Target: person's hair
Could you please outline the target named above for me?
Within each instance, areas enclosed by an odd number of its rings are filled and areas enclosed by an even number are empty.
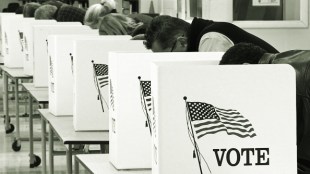
[[[113,9],[110,8],[110,5],[95,4],[94,4],[87,9],[84,20],[84,24],[91,27],[93,29],[98,29],[99,21],[100,17],[102,17],[110,13]],[[109,2],[104,3],[107,4],[109,4]]]
[[[152,46],[155,41],[159,41],[158,42],[163,49],[167,48],[173,45],[177,37],[182,36],[187,36],[187,32],[190,26],[190,24],[185,21],[184,20],[169,16],[165,15],[161,15],[163,16],[158,16],[154,18],[153,19],[149,25],[146,31],[145,37],[146,39],[145,45],[147,49],[151,49]]]
[[[20,6],[19,6],[15,12],[15,14],[23,14],[24,5]]]
[[[47,4],[56,6],[58,10],[62,5],[66,4],[60,1],[52,0],[48,0],[50,1],[45,1],[45,2],[41,4],[43,5],[47,5]]]
[[[63,5],[58,11],[56,19],[59,22],[81,22],[83,24],[86,11],[87,10],[85,10],[81,8],[76,7],[69,5]]]
[[[107,7],[107,8],[111,10],[115,10],[116,8],[116,4],[115,0],[101,0],[100,4]]]
[[[27,3],[24,5],[23,14],[24,17],[34,17],[35,12],[41,5],[39,3],[31,2],[29,3]]]
[[[47,5],[43,5],[36,10],[34,15],[35,19],[53,19],[55,18],[55,14],[57,10],[57,7],[53,5],[45,4]]]
[[[99,26],[99,34],[102,35],[131,35],[135,28],[141,25],[142,24],[138,23],[133,19],[125,15],[121,14],[116,14],[112,13],[107,15],[106,15],[100,19]]]
[[[254,64],[258,64],[261,58],[266,52],[267,51],[258,46],[251,43],[240,43],[235,45],[226,51],[221,60],[219,64],[221,65],[228,64],[241,64],[245,63]]]

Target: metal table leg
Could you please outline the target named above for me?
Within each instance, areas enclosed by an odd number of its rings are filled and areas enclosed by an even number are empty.
[[[42,158],[42,168],[43,174],[46,174],[47,173],[46,164],[46,123],[44,119],[43,118],[42,116],[41,118],[41,142]]]
[[[67,174],[72,174],[72,144],[70,144],[69,143],[68,148],[66,151],[67,165]]]
[[[53,146],[54,148],[53,135],[54,137],[53,133],[54,135],[52,128],[52,127],[49,123],[49,163],[50,173],[53,174],[54,174],[54,156],[53,158],[54,154],[52,153],[54,153],[54,149]]]
[[[33,168],[38,166],[39,164],[40,166],[41,161],[40,157],[34,154],[33,149],[34,142],[33,131],[33,99],[29,92],[28,94],[29,102],[29,135],[30,151],[30,155],[29,153],[30,161],[30,168]]]
[[[8,102],[8,92],[9,94],[8,87],[8,78],[7,73],[3,71],[3,82],[4,86],[3,101],[4,108],[5,120],[5,128],[6,134],[10,133],[14,131],[14,127],[13,124],[10,124],[10,120]]]
[[[19,100],[18,91],[19,93],[18,86],[19,86],[18,84],[18,80],[16,77],[14,80],[15,84],[15,88],[14,92],[15,96],[15,101],[16,117],[16,136],[14,141],[12,145],[12,149],[15,151],[19,151],[21,148],[20,132],[19,115]]]
[[[75,161],[74,165],[75,171],[74,169],[75,173],[75,174],[79,174],[79,163],[76,155],[75,157]]]

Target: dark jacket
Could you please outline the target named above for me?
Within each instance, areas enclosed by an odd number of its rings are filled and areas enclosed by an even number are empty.
[[[296,100],[297,104],[297,148],[298,164],[298,168],[300,169],[299,174],[310,174],[310,50],[306,51],[302,50],[294,50],[276,54],[266,54],[260,59],[259,64],[287,64],[292,65],[296,72],[296,90],[297,96]]]
[[[241,43],[241,42],[252,43],[259,46],[267,51],[267,52],[272,53],[278,53],[279,51],[277,50],[272,46],[263,40],[230,23],[224,22],[216,22],[211,20],[207,20],[196,18],[194,18],[190,26],[190,28],[187,34],[188,40],[188,51],[190,52],[194,52],[198,51],[199,43],[203,35],[209,32],[218,32],[224,35],[230,39],[234,44]]]

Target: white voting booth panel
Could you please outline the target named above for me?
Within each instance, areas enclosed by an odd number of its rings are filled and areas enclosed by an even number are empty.
[[[76,131],[99,130],[108,130],[109,126],[109,110],[108,103],[109,105],[108,92],[108,53],[110,51],[128,51],[143,52],[147,51],[144,46],[142,41],[133,41],[127,36],[122,38],[119,35],[117,41],[115,36],[107,36],[103,39],[97,40],[78,40],[75,42],[73,64],[74,68],[73,72],[74,76],[74,92],[73,96],[74,98],[73,117],[74,127]],[[97,66],[103,73],[95,73],[94,67]]]
[[[34,44],[33,35],[33,28],[34,26],[45,25],[52,25],[50,24],[57,25],[61,25],[55,21],[57,20],[35,20],[31,21],[25,22],[22,23],[23,33],[24,48],[23,59],[24,74],[33,76],[33,55],[34,47],[33,49]]]
[[[11,15],[17,15],[14,13],[0,13],[0,63],[4,63],[3,61],[3,57],[4,43],[3,45],[4,40],[2,40],[2,34],[3,36],[2,30],[3,32],[2,27],[2,19],[4,16]]]
[[[78,24],[66,25],[53,25],[47,26],[49,25],[39,26],[34,26],[34,72],[33,76],[34,86],[39,87],[48,87],[48,61],[47,44],[48,46],[47,37],[50,35],[70,35],[81,34],[91,30],[88,26],[82,26],[79,22]]]
[[[20,40],[20,35],[19,30],[20,32],[21,25],[20,25],[23,19],[24,19],[22,15],[7,15],[2,17],[2,36],[4,43],[3,41],[4,50],[3,48],[4,65],[11,68],[18,68],[23,67],[22,54]]]
[[[98,38],[99,36],[97,30],[88,30],[78,35],[48,35],[48,63],[49,69],[48,67],[49,103],[49,111],[54,115],[73,115],[73,75],[72,71],[73,71],[71,55],[73,51],[73,40],[81,38],[86,38],[93,37]]]
[[[200,64],[207,61],[210,64],[218,64],[219,61],[223,53],[199,53],[194,53],[110,53],[109,59],[110,87],[110,121],[109,138],[110,148],[109,150],[111,163],[118,169],[151,168],[151,134],[152,130],[150,128],[152,124],[150,117],[152,113],[152,107],[148,107],[152,104],[151,96],[146,96],[142,98],[142,94],[140,81],[150,81],[151,73],[150,69],[152,60],[164,60],[169,61],[173,60],[189,64],[189,63]],[[150,89],[145,91],[150,93]]]
[[[180,174],[197,173],[207,174],[211,173],[248,174],[297,174],[296,135],[296,101],[295,72],[293,68],[287,65],[237,65],[231,66],[227,65],[221,66],[181,66],[171,63],[156,63],[152,68],[152,93],[154,98],[155,116],[153,139],[153,169],[152,174],[167,174],[176,173]]]

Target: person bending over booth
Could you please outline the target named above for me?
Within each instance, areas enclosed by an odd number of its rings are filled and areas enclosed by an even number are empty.
[[[184,20],[169,16],[163,15],[154,18],[151,22],[147,29],[145,36],[146,40],[145,43],[146,47],[154,52],[225,52],[229,48],[235,44],[242,42],[248,42],[256,44],[267,50],[268,52],[275,53],[279,52],[275,48],[263,40],[230,23],[224,22],[217,22],[210,20],[206,20],[198,18],[194,18],[191,24],[188,23]]]
[[[98,29],[98,28],[100,17],[102,17],[112,12],[116,11],[115,8],[115,1],[113,0],[108,0],[104,2],[99,4],[94,4],[87,9],[84,20],[84,24],[88,26],[93,29]]]
[[[38,3],[32,2],[30,3],[26,3],[24,6],[23,13],[23,17],[35,17],[35,12],[41,5]]]
[[[102,35],[130,35],[134,37],[135,36],[140,34],[144,34],[147,26],[153,18],[147,15],[141,14],[136,14],[126,15],[120,14],[113,13],[106,15],[100,19],[99,26],[99,34]]]
[[[234,64],[289,64],[295,69],[296,73],[296,85],[297,121],[297,148],[298,170],[298,174],[310,174],[310,50],[293,50],[279,53],[275,54],[271,53],[256,45],[249,43],[241,43],[237,44],[226,51],[221,60],[219,65]]]

